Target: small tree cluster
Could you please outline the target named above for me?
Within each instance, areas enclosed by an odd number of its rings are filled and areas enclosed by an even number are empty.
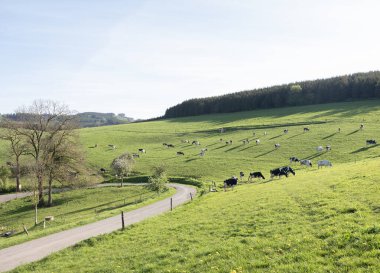
[[[128,177],[128,175],[132,172],[134,165],[135,162],[132,155],[127,152],[114,159],[111,164],[111,167],[116,175],[121,179],[121,186],[123,186],[123,183],[124,177]]]
[[[168,189],[166,185],[168,183],[168,179],[166,175],[166,167],[163,165],[159,165],[154,167],[153,168],[153,174],[150,178],[149,176],[149,181],[148,187],[149,189],[157,192],[158,194],[163,192],[167,190]]]

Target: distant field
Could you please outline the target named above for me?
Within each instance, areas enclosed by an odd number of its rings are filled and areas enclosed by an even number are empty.
[[[201,116],[196,117],[105,127],[82,129],[81,134],[82,141],[87,153],[89,163],[95,168],[103,167],[107,168],[113,158],[126,151],[136,153],[138,148],[144,148],[148,152],[137,159],[136,170],[137,174],[150,174],[152,166],[162,162],[167,165],[169,175],[191,177],[220,181],[242,171],[246,172],[259,170],[268,175],[271,168],[288,164],[291,156],[310,159],[314,162],[321,159],[328,159],[335,163],[342,163],[369,158],[378,157],[380,153],[380,146],[366,147],[365,140],[380,137],[380,100],[371,101],[316,105],[304,107],[296,107],[226,114]],[[316,146],[332,145],[332,151],[327,153],[316,153]],[[200,140],[201,146],[181,143],[181,140]],[[199,156],[201,148],[207,148],[208,152],[203,158]],[[165,142],[173,144],[176,148],[166,148],[161,144]],[[108,148],[108,144],[115,144],[118,149],[112,150]],[[245,146],[242,142],[246,137],[252,141]],[[226,132],[221,134],[217,131],[221,127],[226,128]],[[281,144],[281,148],[277,150],[273,149],[275,143]],[[225,140],[233,140],[233,145],[225,145]],[[303,127],[309,127],[311,132],[303,133]],[[176,156],[177,151],[185,152],[185,156]],[[254,141],[257,137],[262,142],[257,146]],[[361,123],[365,125],[364,130],[358,130]],[[282,133],[285,128],[289,130],[289,134]],[[87,148],[97,144],[99,148]],[[342,132],[337,133],[340,127]],[[222,137],[224,142],[219,142]]]
[[[380,187],[378,175],[380,159],[372,159],[360,162],[343,164],[329,168],[298,173],[293,177],[239,186],[233,190],[208,194],[191,203],[178,208],[171,213],[134,225],[123,232],[119,232],[87,240],[76,246],[52,255],[40,262],[22,267],[12,272],[219,272],[279,272],[283,273],[306,272],[314,273],[321,272],[380,272]]]
[[[53,194],[54,205],[49,208],[38,208],[38,225],[34,227],[34,207],[32,201],[32,197],[28,197],[14,200],[0,204],[0,234],[4,231],[14,230],[18,233],[9,238],[0,237],[0,249],[26,241],[71,228],[104,219],[118,214],[122,211],[129,211],[148,204],[173,194],[175,190],[171,189],[159,196],[155,193],[142,186],[124,186],[123,188],[117,187],[94,188],[74,190]],[[45,230],[43,228],[43,218],[49,215],[54,215],[55,221],[47,222]],[[27,236],[23,231],[23,223],[28,229],[31,235]]]

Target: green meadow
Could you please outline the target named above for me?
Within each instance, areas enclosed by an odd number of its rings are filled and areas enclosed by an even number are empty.
[[[18,268],[12,272],[360,272],[380,272],[380,180],[378,176],[380,164],[380,145],[366,145],[366,139],[380,140],[380,100],[366,101],[296,107],[193,117],[103,127],[80,129],[80,135],[89,165],[96,171],[102,167],[108,169],[112,159],[124,152],[137,153],[139,148],[145,149],[146,153],[137,158],[131,181],[145,180],[151,174],[153,165],[165,164],[169,176],[179,181],[192,179],[202,182],[206,193],[189,203],[161,216],[130,226],[126,230],[86,240],[73,247],[52,255],[41,261]],[[288,165],[291,156],[310,160],[315,164],[311,168],[292,163],[297,175],[269,180],[269,172],[272,168]],[[224,180],[234,175],[238,176],[241,170],[247,175],[235,189],[224,192],[221,185]],[[261,171],[267,179],[248,183],[247,176],[250,171]],[[332,167],[317,168],[317,160],[328,159],[333,163]],[[213,180],[218,184],[218,192],[207,193],[207,189]],[[316,152],[316,147],[331,145],[331,151]],[[202,148],[208,149],[204,157],[198,156]],[[200,141],[200,146],[190,145],[193,140]],[[166,148],[163,143],[174,144],[174,148]],[[185,156],[176,156],[177,151],[183,151]],[[250,144],[243,144],[242,140],[249,138]],[[116,145],[116,149],[109,149],[108,144]],[[226,128],[224,133],[219,133],[219,128]],[[282,146],[278,149],[273,148],[276,143]],[[303,127],[308,127],[310,131],[304,132]],[[260,144],[256,145],[255,139],[260,139]],[[232,145],[224,144],[232,139]],[[358,129],[364,123],[364,130]],[[5,150],[4,143],[0,149]]]
[[[143,186],[126,186],[122,187],[111,186],[107,187],[93,188],[71,190],[53,194],[53,198],[54,202],[52,207],[38,208],[38,225],[34,226],[34,207],[32,197],[27,197],[14,200],[3,203],[0,203],[0,232],[12,230],[17,233],[8,238],[0,237],[0,249],[51,234],[57,232],[93,222],[119,214],[123,211],[129,211],[149,204],[172,195],[176,191],[172,189],[159,195]],[[46,228],[43,227],[43,218],[51,215],[55,217],[54,221],[46,222]],[[30,235],[26,235],[23,231],[23,224],[27,227]]]

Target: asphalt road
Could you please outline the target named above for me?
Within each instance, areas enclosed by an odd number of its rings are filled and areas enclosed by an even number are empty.
[[[0,272],[9,271],[23,264],[39,260],[53,253],[73,245],[81,241],[95,236],[112,232],[121,228],[121,216],[117,215],[100,221],[57,233],[0,250]],[[125,225],[130,225],[141,221],[148,218],[170,210],[170,197],[163,200],[129,212],[124,213]],[[173,200],[173,208],[190,200],[190,192],[194,196],[197,191],[193,188],[185,185],[175,184],[168,184],[177,190],[175,194],[171,197]]]

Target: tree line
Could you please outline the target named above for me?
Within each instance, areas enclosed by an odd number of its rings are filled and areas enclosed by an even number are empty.
[[[257,89],[233,93],[220,96],[192,99],[183,102],[167,109],[163,118],[170,118],[190,116],[218,113],[225,113],[282,107],[329,103],[357,100],[374,99],[380,99],[380,70],[366,73],[359,73],[337,77],[292,83]]]

